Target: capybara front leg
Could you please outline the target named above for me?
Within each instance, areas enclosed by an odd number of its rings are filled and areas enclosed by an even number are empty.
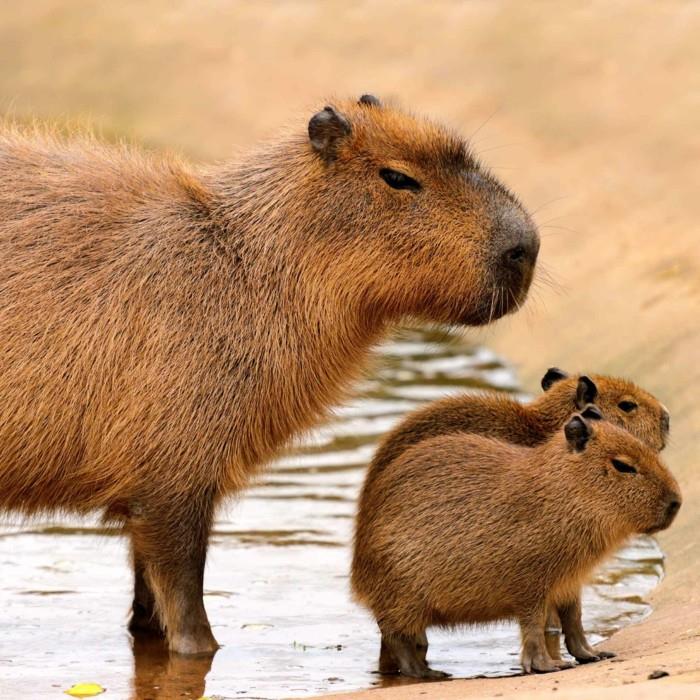
[[[417,635],[416,641],[417,647],[417,652],[419,659],[426,663],[427,653],[429,645],[427,635],[424,630],[421,634]]]
[[[399,663],[387,644],[382,635],[379,663],[379,672],[382,674],[397,674],[400,670]],[[424,632],[416,636],[416,647],[417,657],[421,662],[426,663],[426,659],[428,647],[428,641],[426,633]]]
[[[144,506],[139,516],[133,518],[130,522],[135,551],[140,553],[144,567],[144,578],[155,599],[155,607],[165,632],[169,648],[172,652],[195,655],[202,654],[213,654],[219,647],[211,631],[203,602],[203,576],[213,508],[212,498],[193,498],[181,507],[164,507],[160,503],[157,509]]]
[[[547,610],[545,628],[545,641],[548,653],[553,660],[561,660],[561,623],[557,609],[552,603],[547,604]]]
[[[398,661],[387,644],[383,635],[382,634],[379,661],[379,673],[385,675],[398,674],[400,670]]]
[[[419,650],[419,643],[425,635],[410,635],[398,633],[390,633],[382,632],[382,648],[386,659],[392,658],[402,675],[428,680],[443,679],[449,677],[449,674],[429,668]]]
[[[575,600],[559,607],[559,611],[566,644],[569,653],[581,663],[588,663],[614,657],[615,653],[600,650],[596,650],[591,647],[586,638],[582,623],[581,599],[578,595]]]
[[[521,662],[525,673],[537,672],[542,673],[552,672],[572,667],[571,663],[560,660],[552,659],[547,650],[545,639],[544,628],[546,619],[545,604],[544,599],[532,609],[523,614],[519,619],[522,639],[522,647]]]
[[[163,637],[164,633],[156,609],[154,596],[145,578],[144,566],[141,555],[135,551],[132,543],[132,559],[134,575],[134,595],[128,629],[133,635],[144,634]]]

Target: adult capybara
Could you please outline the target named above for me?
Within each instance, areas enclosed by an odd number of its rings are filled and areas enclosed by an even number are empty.
[[[443,398],[418,409],[407,416],[381,441],[370,465],[360,499],[362,510],[373,507],[374,479],[388,464],[413,444],[432,437],[457,432],[465,432],[497,438],[516,444],[534,446],[547,440],[563,426],[573,411],[594,402],[606,419],[628,430],[655,449],[662,450],[668,438],[670,420],[668,411],[656,398],[628,380],[601,375],[570,375],[557,368],[549,368],[541,382],[544,393],[532,402],[524,404],[500,393],[469,394]],[[565,638],[568,651],[580,662],[595,661],[613,656],[611,652],[592,649],[583,635]],[[550,610],[546,627],[548,648],[552,658],[560,658],[560,626],[556,611]],[[425,638],[421,644],[421,653],[426,654],[428,644]],[[574,603],[580,617],[581,604],[580,595]]]
[[[238,162],[196,170],[178,161],[80,139],[66,140],[6,128],[0,140],[0,451],[0,509],[23,512],[104,510],[108,518],[124,522],[131,540],[136,584],[131,629],[163,628],[172,651],[208,654],[216,649],[202,601],[203,571],[212,516],[219,498],[243,488],[252,474],[294,436],[320,420],[360,372],[371,349],[391,324],[407,316],[477,326],[520,307],[533,275],[540,240],[531,219],[513,195],[481,167],[462,140],[444,128],[365,97],[332,104],[315,114],[305,128],[260,148]]]
[[[419,649],[428,627],[517,619],[522,633],[522,664],[525,671],[554,671],[571,665],[551,658],[545,644],[544,627],[547,604],[558,606],[567,635],[583,634],[582,630],[570,630],[581,623],[570,603],[576,599],[582,582],[597,563],[634,533],[652,533],[669,526],[681,504],[678,485],[653,449],[623,429],[601,420],[595,406],[575,415],[546,442],[536,447],[527,447],[472,434],[454,433],[423,440],[388,465],[374,481],[375,507],[358,511],[351,582],[356,598],[373,612],[383,636],[379,668],[425,679],[445,676],[429,668]]]

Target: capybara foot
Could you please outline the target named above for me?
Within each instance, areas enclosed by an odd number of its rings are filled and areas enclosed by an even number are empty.
[[[426,665],[424,668],[420,669],[415,673],[405,673],[402,671],[403,675],[419,678],[423,680],[443,680],[452,676],[451,674],[437,670],[432,669]]]
[[[585,650],[581,650],[581,651],[574,654],[575,660],[581,664],[599,662],[602,658],[599,654],[591,653]]]
[[[617,654],[613,652],[598,649],[594,649],[595,653],[601,660],[616,658]]]
[[[169,647],[171,652],[184,655],[200,656],[211,655],[215,654],[219,647],[209,628],[198,631],[198,633],[184,633],[173,635],[169,640]]]
[[[523,670],[526,674],[533,673],[549,673],[567,669],[573,668],[574,664],[566,661],[552,659],[548,656],[544,654],[529,655],[523,652],[522,661]]]
[[[435,680],[447,678],[449,674],[429,668],[425,660],[422,647],[427,645],[427,639],[424,633],[418,635],[396,634],[382,634],[382,650],[380,654],[380,672],[382,659],[385,658],[385,667],[391,669],[393,664],[397,665],[400,672],[404,676],[426,680]]]
[[[165,636],[157,616],[153,610],[149,611],[137,602],[133,602],[132,611],[128,626],[129,632],[134,636],[151,636],[163,638]]]

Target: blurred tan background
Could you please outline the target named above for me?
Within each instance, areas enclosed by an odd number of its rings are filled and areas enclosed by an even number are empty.
[[[556,284],[540,283],[525,311],[476,336],[518,364],[530,389],[548,365],[627,374],[657,394],[671,409],[673,444],[667,456],[684,486],[686,501],[677,525],[660,538],[668,554],[668,577],[656,595],[657,611],[636,633],[622,632],[618,643],[632,658],[656,658],[663,651],[667,664],[697,680],[700,651],[700,566],[698,469],[700,353],[700,2],[302,2],[228,2],[221,0],[98,3],[87,0],[33,0],[27,3],[5,3],[0,11],[0,111],[22,120],[36,117],[93,124],[108,138],[127,137],[152,147],[175,149],[194,159],[223,159],[290,122],[301,127],[325,96],[372,92],[446,121],[467,135],[475,132],[474,148],[535,212],[543,235],[541,259]],[[591,668],[566,674],[566,683],[603,681]],[[617,674],[604,676],[605,683],[624,682],[620,664]]]

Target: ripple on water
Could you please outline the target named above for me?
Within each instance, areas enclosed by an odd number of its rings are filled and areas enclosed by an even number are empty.
[[[0,637],[0,690],[38,699],[58,697],[61,690],[81,680],[97,681],[108,689],[108,697],[134,699],[212,696],[238,698],[302,696],[376,685],[377,631],[369,616],[350,601],[348,586],[349,548],[356,497],[376,440],[414,407],[450,393],[491,388],[521,396],[513,369],[487,348],[472,348],[444,334],[405,331],[400,340],[384,344],[375,374],[361,385],[358,398],[335,412],[336,420],[309,435],[294,453],[279,460],[261,483],[220,513],[214,529],[206,580],[205,600],[216,636],[223,646],[213,661],[169,657],[160,644],[141,639],[133,646],[124,626],[130,601],[130,579],[125,542],[97,521],[63,521],[23,524],[8,522],[0,530],[2,630]],[[584,623],[596,642],[622,626],[642,619],[650,610],[644,598],[663,574],[663,556],[652,538],[639,538],[620,552],[598,574],[584,595]],[[511,623],[451,632],[432,631],[430,657],[436,667],[458,676],[495,675],[518,673],[518,629]]]

